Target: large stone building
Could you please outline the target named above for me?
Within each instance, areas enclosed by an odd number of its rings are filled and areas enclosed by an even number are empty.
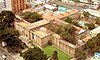
[[[18,16],[17,16],[20,20],[17,22],[16,20],[15,25],[16,31],[17,29],[20,33],[20,34],[25,36],[29,39],[26,41],[28,41],[32,40],[34,44],[35,44],[40,47],[44,47],[47,46],[51,41],[52,45],[53,45],[59,49],[67,54],[68,54],[73,57],[74,57],[74,56],[77,51],[77,50],[75,49],[80,48],[78,47],[85,44],[83,43],[89,41],[87,40],[91,38],[88,38],[84,40],[84,42],[81,40],[81,43],[79,40],[78,44],[79,43],[79,46],[78,45],[75,45],[62,39],[61,39],[60,35],[57,34],[51,31],[47,28],[45,27],[49,24],[52,23],[59,22],[59,24],[69,24],[65,22],[60,20],[53,20],[55,21],[48,20],[44,20],[46,19],[37,22],[31,23],[28,22]],[[77,29],[76,33],[81,29],[77,27],[75,27],[75,28]]]

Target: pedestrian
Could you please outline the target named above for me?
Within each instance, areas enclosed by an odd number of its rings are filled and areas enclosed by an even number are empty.
[[[2,57],[4,60],[6,60],[7,56],[6,54],[3,54]]]

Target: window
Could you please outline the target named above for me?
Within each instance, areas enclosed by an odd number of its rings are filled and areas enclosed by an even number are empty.
[[[34,39],[34,34],[32,32],[32,39]]]

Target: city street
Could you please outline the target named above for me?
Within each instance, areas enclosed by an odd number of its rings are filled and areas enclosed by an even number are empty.
[[[0,60],[4,60],[2,57],[3,54],[6,54],[7,55],[7,59],[5,60],[16,60],[14,58],[2,49],[0,47]]]

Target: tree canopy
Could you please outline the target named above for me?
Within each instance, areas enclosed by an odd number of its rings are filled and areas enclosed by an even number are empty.
[[[93,23],[85,23],[85,24],[88,28],[89,29],[91,30],[95,28],[95,24]]]
[[[89,17],[90,13],[89,12],[85,12],[84,10],[83,14],[85,17]]]
[[[27,21],[31,23],[44,19],[42,17],[42,15],[41,15],[36,12],[24,12],[26,13],[22,13],[21,16]]]
[[[100,17],[97,17],[95,18],[96,24],[100,25]]]
[[[58,52],[56,51],[54,51],[52,55],[52,59],[55,60],[59,60],[58,57]]]
[[[8,50],[8,51],[12,52],[18,52],[19,50],[25,48],[23,47],[27,47],[22,45],[26,45],[21,43],[23,42],[18,38],[20,34],[19,33],[18,31],[14,29],[15,15],[16,14],[14,14],[10,11],[2,11],[0,14],[0,42],[5,42],[7,45],[6,46]],[[14,51],[12,51],[12,50],[13,50]]]
[[[80,0],[71,0],[75,2],[80,2]]]
[[[45,28],[47,28],[52,31],[60,35],[62,38],[63,39],[70,42],[74,44],[76,43],[76,41],[74,37],[74,35],[73,35],[76,30],[74,26],[71,24],[65,25],[67,24],[62,25],[58,26],[60,25],[55,25],[51,23],[52,24],[50,24]]]
[[[72,21],[73,19],[69,17],[68,17],[63,21],[69,22],[67,23],[72,23]]]
[[[93,56],[96,52],[100,52],[100,32],[97,36],[90,39],[88,41],[83,48],[82,46],[81,48],[76,50],[77,51],[75,55],[75,57],[79,57],[85,60],[85,58],[89,56]]]
[[[20,56],[21,56],[26,60],[47,60],[47,57],[45,53],[44,55],[44,53],[40,48],[36,47],[32,48],[30,48],[26,51],[20,54]]]
[[[15,15],[16,14],[14,14],[10,11],[2,11],[0,14],[0,24],[1,22],[0,26],[1,24],[2,26],[8,28],[6,27],[10,28],[8,27],[14,27],[13,24],[13,23],[15,20],[14,21]]]
[[[86,45],[86,49],[87,48],[90,55],[92,55],[96,52],[100,52],[100,32],[95,38],[94,36],[91,40],[90,38]]]

